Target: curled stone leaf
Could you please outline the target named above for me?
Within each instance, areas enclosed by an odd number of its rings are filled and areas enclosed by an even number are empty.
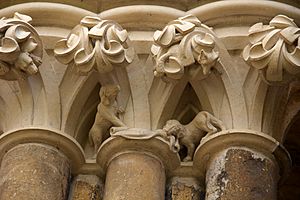
[[[87,16],[82,19],[79,25],[74,28],[66,39],[63,39],[57,42],[55,46],[54,51],[57,60],[64,64],[75,63],[77,71],[81,74],[86,74],[94,69],[101,73],[106,73],[112,71],[114,65],[132,62],[135,55],[132,47],[129,47],[129,40],[127,31],[123,29],[120,25],[113,21],[109,20],[103,20],[98,17],[92,16]]]
[[[20,73],[22,75],[30,75],[34,74],[38,72],[38,68],[41,63],[42,56],[43,52],[43,48],[41,40],[37,32],[30,23],[33,19],[31,17],[20,13],[15,13],[13,18],[4,18],[0,19],[0,78],[10,80],[17,78],[16,73]]]
[[[201,67],[204,75],[208,75],[211,71],[211,68],[214,67],[219,58],[219,54],[215,49],[215,41],[213,35],[205,31],[207,27],[200,22],[197,17],[188,14],[187,16],[181,17],[176,20],[171,21],[162,31],[157,30],[154,34],[154,43],[151,48],[151,51],[156,63],[154,69],[154,75],[160,77],[167,77],[173,79],[180,79],[184,74],[185,68],[195,63],[200,64],[196,66]]]
[[[269,25],[263,25],[262,23],[258,23],[249,28],[249,39],[250,43],[245,47],[242,54],[245,61],[249,63],[253,67],[261,71],[263,75],[265,80],[271,83],[280,82],[288,80],[290,75],[300,75],[300,55],[299,51],[300,47],[300,28],[294,23],[293,19],[287,17],[283,15],[278,15],[270,21]]]

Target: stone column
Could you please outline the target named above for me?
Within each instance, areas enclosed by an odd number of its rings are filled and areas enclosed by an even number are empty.
[[[0,147],[1,145],[0,158],[1,163],[0,172],[0,200],[7,200],[65,200],[68,198],[68,194],[70,175],[71,170],[75,174],[84,161],[82,151],[76,142],[69,137],[57,132],[43,129],[35,129],[30,128],[26,129],[22,129],[0,135]],[[76,158],[72,159],[74,155]]]
[[[128,139],[121,137],[112,137],[104,142],[98,152],[97,157],[97,161],[106,172],[106,178],[104,196],[103,200],[119,200],[123,199],[125,200],[129,199],[140,200],[164,200],[165,196],[165,192],[166,174],[179,166],[180,162],[178,154],[171,151],[167,142],[160,138],[144,139]],[[138,130],[131,130],[137,132],[136,135],[139,135]]]
[[[63,200],[67,198],[68,185],[69,181],[70,167],[69,162],[65,155],[64,155],[51,146],[34,143],[32,143],[18,145],[7,152],[2,161],[0,171],[1,182],[0,185],[0,200],[7,200],[11,199],[18,200],[31,199],[38,200],[42,199],[47,200]]]
[[[70,192],[69,199],[72,200],[89,200],[93,199],[95,200],[99,200],[103,198],[103,184],[101,180],[98,176],[94,175],[77,175],[72,182],[72,186]]]
[[[167,199],[165,200],[204,200],[204,191],[200,186],[199,182],[196,178],[192,177],[173,177],[170,181],[168,188],[167,195]]]
[[[196,151],[194,158],[195,165],[199,168],[206,178],[206,200],[215,200],[219,199],[226,200],[254,200],[258,199],[263,200],[273,200],[277,199],[277,185],[279,180],[288,170],[290,166],[290,159],[286,150],[273,138],[265,134],[252,131],[236,130],[224,131],[204,139]]]
[[[132,152],[128,152],[120,155],[114,158],[111,162],[108,167],[106,176],[105,189],[104,200],[113,200],[122,199],[119,197],[123,197],[125,199],[146,200],[164,200],[165,192],[165,180],[166,180],[164,167],[161,161],[157,158],[145,153]]]

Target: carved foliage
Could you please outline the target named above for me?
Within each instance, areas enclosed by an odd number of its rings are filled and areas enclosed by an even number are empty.
[[[243,54],[243,58],[254,67],[262,71],[266,80],[275,82],[284,80],[285,71],[293,75],[300,73],[300,30],[297,26],[293,21],[294,20],[282,15],[278,15],[272,19],[268,25],[263,25],[262,23],[258,23],[252,26],[249,30],[249,36],[250,44],[244,48]]]
[[[15,13],[13,18],[4,18],[0,19],[0,77],[6,79],[16,79],[15,74],[20,73],[26,75],[30,75],[34,74],[38,72],[38,68],[41,63],[42,56],[43,52],[43,48],[41,40],[37,32],[30,24],[32,18],[28,16],[19,13]]]
[[[129,47],[128,42],[129,40],[127,31],[123,29],[120,25],[115,22],[108,20],[103,20],[98,17],[87,16],[82,19],[79,25],[74,28],[66,39],[63,39],[57,42],[54,51],[56,57],[62,64],[67,64],[74,62],[79,73],[85,74],[89,72],[95,67],[96,70],[101,73],[110,72],[113,68],[112,64],[120,64],[124,62],[131,63],[134,56],[134,52],[133,48]]]
[[[188,16],[181,17],[176,20],[172,21],[161,31],[156,31],[154,34],[154,41],[156,43],[152,45],[151,50],[156,62],[154,73],[155,76],[166,76],[175,79],[179,79],[183,76],[185,67],[197,62],[202,68],[204,76],[205,75],[209,74],[212,68],[216,63],[220,55],[214,49],[215,45],[214,36],[211,34],[203,31],[203,29],[210,29],[204,25],[193,15],[186,15]]]

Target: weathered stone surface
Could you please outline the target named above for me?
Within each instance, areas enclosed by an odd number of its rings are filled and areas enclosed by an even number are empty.
[[[167,190],[166,200],[204,200],[205,198],[204,194],[204,190],[200,187],[198,181],[194,178],[189,178],[175,177],[177,178],[173,178]]]
[[[143,153],[134,152],[132,153],[125,153],[118,156],[113,159],[110,164],[107,170],[105,186],[104,200],[164,200],[165,186],[165,170],[162,164],[158,159],[151,156]]]
[[[93,175],[78,175],[73,181],[72,185],[70,200],[98,200],[102,199],[103,195],[103,184],[102,182],[97,176]]]
[[[272,200],[276,199],[277,192],[278,172],[277,166],[274,161],[261,154],[245,148],[231,148],[223,151],[215,156],[211,161],[207,172],[206,181],[206,199],[209,200],[258,200],[256,199],[265,200]]]
[[[15,81],[0,80],[0,154],[5,154],[4,144],[10,148],[25,142],[41,142],[53,146],[57,143],[62,152],[70,159],[73,173],[102,175],[107,172],[107,166],[114,157],[130,149],[141,153],[145,149],[158,157],[163,163],[167,175],[196,176],[203,181],[206,169],[207,159],[214,158],[214,153],[219,152],[226,142],[227,148],[235,144],[257,150],[265,149],[270,153],[282,143],[291,124],[297,122],[295,117],[300,109],[298,97],[294,99],[294,90],[299,91],[299,84],[294,88],[289,85],[281,85],[272,86],[263,81],[259,70],[245,62],[240,53],[249,42],[248,31],[250,26],[258,22],[266,24],[279,13],[295,19],[294,23],[300,25],[300,10],[287,4],[295,5],[298,0],[278,0],[286,4],[280,4],[275,1],[219,1],[215,3],[198,7],[198,3],[205,4],[210,0],[201,1],[189,0],[168,0],[164,1],[152,0],[119,0],[115,1],[101,0],[84,0],[80,1],[62,0],[40,0],[48,3],[37,2],[21,4],[1,10],[1,17],[10,17],[17,11],[33,17],[32,25],[40,35],[43,43],[43,61],[38,74]],[[234,130],[261,131],[275,139],[274,143],[253,141],[248,133],[238,144],[233,136],[223,141],[223,137],[210,148],[211,141],[207,143],[205,153],[193,158],[193,165],[184,165],[178,171],[173,161],[175,156],[169,156],[168,146],[160,148],[162,143],[147,140],[143,142],[135,140],[127,143],[133,144],[125,146],[123,141],[116,142],[117,150],[103,154],[112,156],[97,156],[95,161],[92,148],[88,142],[88,133],[94,121],[99,102],[103,102],[98,94],[99,88],[109,84],[118,84],[122,89],[116,100],[125,112],[119,119],[129,127],[156,130],[162,127],[168,119],[175,119],[182,124],[189,124],[199,111],[208,111],[223,122],[227,129]],[[91,72],[83,77],[75,73],[75,67],[72,63],[68,66],[58,63],[54,57],[54,44],[59,40],[66,37],[84,16],[98,16],[104,20],[112,20],[119,23],[127,31],[136,53],[134,61],[125,68],[114,67],[113,71],[106,75]],[[219,59],[209,76],[205,77],[198,71],[189,71],[191,76],[186,76],[179,80],[166,82],[153,76],[153,63],[150,53],[154,31],[163,29],[170,21],[191,13],[212,29],[202,28],[214,37],[214,41],[207,35],[196,40],[187,40],[195,43],[191,46],[188,42],[181,52],[199,47],[197,41],[202,41],[201,46],[209,46],[214,42]],[[45,189],[34,181],[51,178],[51,182],[57,182],[48,166],[57,165],[56,161],[43,161],[47,167],[40,167],[39,174],[31,178],[35,180],[9,175],[27,166],[27,155],[23,162],[6,168],[1,177],[6,190],[2,195],[8,192],[35,192],[36,198],[44,199],[47,194],[59,186],[55,183]],[[234,191],[240,191],[237,187],[229,186],[237,182],[244,187],[245,183],[260,189],[263,182],[259,180],[257,184],[245,181],[245,177],[256,179],[258,175],[254,175],[241,166],[244,161],[240,161],[231,168],[237,170],[242,182],[238,181],[225,164],[221,169],[212,170],[218,172],[214,181],[217,188],[209,189],[219,192],[218,180],[225,180],[221,198],[229,200]],[[127,176],[135,183],[125,182],[123,176],[132,172],[138,173],[140,168],[127,169],[125,164],[115,171],[111,171],[109,177],[118,176],[114,181],[114,186],[110,191],[114,192],[121,185],[120,198],[129,197],[134,200],[141,193],[145,198],[152,186],[145,181],[146,194],[141,191],[136,192],[140,187],[137,183],[145,184],[137,177]],[[266,37],[264,45],[268,50],[273,48],[273,44],[285,42],[289,54],[299,52],[299,45],[293,36],[297,36],[300,31],[291,27],[282,32],[289,41],[282,41],[281,35],[272,31],[274,37]],[[48,137],[50,133],[36,137],[39,131],[34,134],[34,141],[25,134],[17,134],[18,138],[5,136],[9,131],[28,128],[35,129],[40,127],[61,132],[59,137]],[[171,39],[182,34],[170,27],[164,31],[166,43]],[[15,0],[13,1],[0,1],[1,8],[29,0]],[[280,165],[280,171],[286,171],[283,162],[289,163],[288,159],[280,160],[281,156],[275,157]],[[272,51],[272,60],[282,61],[280,54],[275,53],[282,48],[275,48],[276,52]],[[86,64],[86,55],[78,54],[78,63]],[[113,42],[112,49],[107,45],[107,50],[116,49],[118,43]],[[89,46],[93,48],[97,39],[92,39]],[[76,34],[69,38],[75,39],[67,45],[71,46],[76,39]],[[198,62],[187,67],[201,67]],[[196,159],[206,167],[196,166]],[[270,56],[258,53],[267,61]],[[191,28],[179,27],[183,33]],[[157,171],[151,171],[147,165],[146,169],[157,176]],[[135,195],[126,195],[127,188]],[[237,199],[246,193],[242,189]],[[93,11],[94,13],[78,8],[78,6]],[[123,175],[117,174],[118,170],[125,171]],[[0,46],[4,48],[8,44],[4,42]],[[30,197],[21,195],[23,199],[30,199]],[[21,183],[12,183],[17,178]],[[183,190],[183,194],[187,194],[190,190]],[[258,28],[258,34],[265,28]],[[259,161],[251,161],[259,166]],[[275,73],[280,70],[269,69]],[[11,189],[6,186],[17,186]],[[185,149],[181,155],[185,157]],[[265,144],[269,148],[262,148]],[[221,161],[216,158],[214,162]],[[38,190],[44,195],[39,195]],[[174,194],[178,192],[174,188]],[[66,138],[61,140],[55,138]],[[73,7],[65,4],[77,6]]]
[[[0,200],[10,200],[12,199],[17,200],[65,200],[67,196],[69,177],[70,172],[68,159],[56,149],[46,145],[32,143],[28,144],[24,144],[18,145],[6,153],[2,161],[0,171]]]

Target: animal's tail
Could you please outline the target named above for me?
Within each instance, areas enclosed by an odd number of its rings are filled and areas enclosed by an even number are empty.
[[[211,117],[210,115],[212,125],[218,128],[222,131],[226,129],[226,128],[223,122],[215,117],[211,115]]]

